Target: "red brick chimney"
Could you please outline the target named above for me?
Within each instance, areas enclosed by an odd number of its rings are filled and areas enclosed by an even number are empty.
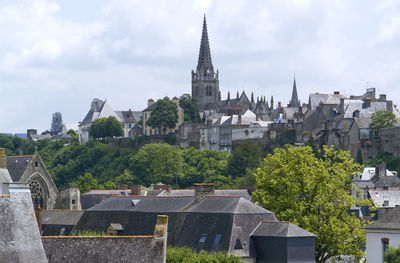
[[[141,194],[141,185],[132,185],[131,188],[131,195],[138,196],[142,195]]]

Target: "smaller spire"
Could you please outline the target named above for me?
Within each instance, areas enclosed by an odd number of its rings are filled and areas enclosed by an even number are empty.
[[[252,91],[251,96],[251,103],[254,103],[254,93]]]
[[[227,101],[230,101],[230,92],[228,91],[227,97]]]
[[[236,95],[238,101],[239,99],[239,92],[237,90],[237,97]]]
[[[293,85],[292,96],[290,102],[288,106],[291,107],[298,107],[300,106],[300,102],[298,98],[296,83],[295,74],[294,76],[294,80]]]
[[[271,109],[274,109],[274,100],[272,95],[271,98],[271,106],[270,104]]]

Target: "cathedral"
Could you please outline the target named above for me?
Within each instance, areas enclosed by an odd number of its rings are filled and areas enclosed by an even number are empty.
[[[272,95],[269,103],[264,96],[254,98],[254,94],[252,92],[250,100],[244,90],[240,95],[238,91],[235,97],[231,98],[229,91],[226,100],[221,100],[221,93],[219,89],[219,74],[218,70],[215,71],[213,66],[207,29],[206,17],[204,16],[201,40],[197,67],[196,70],[192,70],[192,96],[197,102],[198,108],[200,112],[219,113],[226,115],[238,114],[242,114],[248,110],[250,110],[255,113],[260,120],[269,121],[276,119],[280,109],[274,109],[274,101]],[[294,79],[292,98],[288,106],[291,107],[300,107],[300,102],[297,95],[296,83]]]

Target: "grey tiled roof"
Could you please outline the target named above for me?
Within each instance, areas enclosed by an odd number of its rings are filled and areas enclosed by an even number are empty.
[[[396,229],[400,230],[400,207],[395,207],[376,221],[364,227],[366,229]]]
[[[8,156],[7,159],[7,167],[13,182],[19,182],[23,174],[27,168],[33,156],[29,155],[25,155],[27,156]]]
[[[41,212],[42,224],[50,224],[69,225],[76,225],[80,218],[84,212],[85,211],[75,210],[44,210]]]
[[[245,200],[249,200],[252,198],[246,189],[232,189],[230,190],[214,190],[214,194],[217,196],[239,196],[245,199]],[[185,189],[181,190],[171,190],[171,193],[168,194],[171,196],[194,196],[194,190],[192,189]]]
[[[267,222],[263,221],[265,222],[260,222],[260,223],[253,233],[250,235],[255,236],[259,236],[280,237],[306,237],[315,236],[315,235],[291,223],[287,222]]]

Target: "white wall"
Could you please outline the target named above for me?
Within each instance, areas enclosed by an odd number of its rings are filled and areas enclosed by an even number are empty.
[[[397,247],[400,242],[400,230],[367,230],[366,253],[368,263],[383,263],[383,247],[381,239],[384,238],[389,238],[389,245],[397,248]]]

